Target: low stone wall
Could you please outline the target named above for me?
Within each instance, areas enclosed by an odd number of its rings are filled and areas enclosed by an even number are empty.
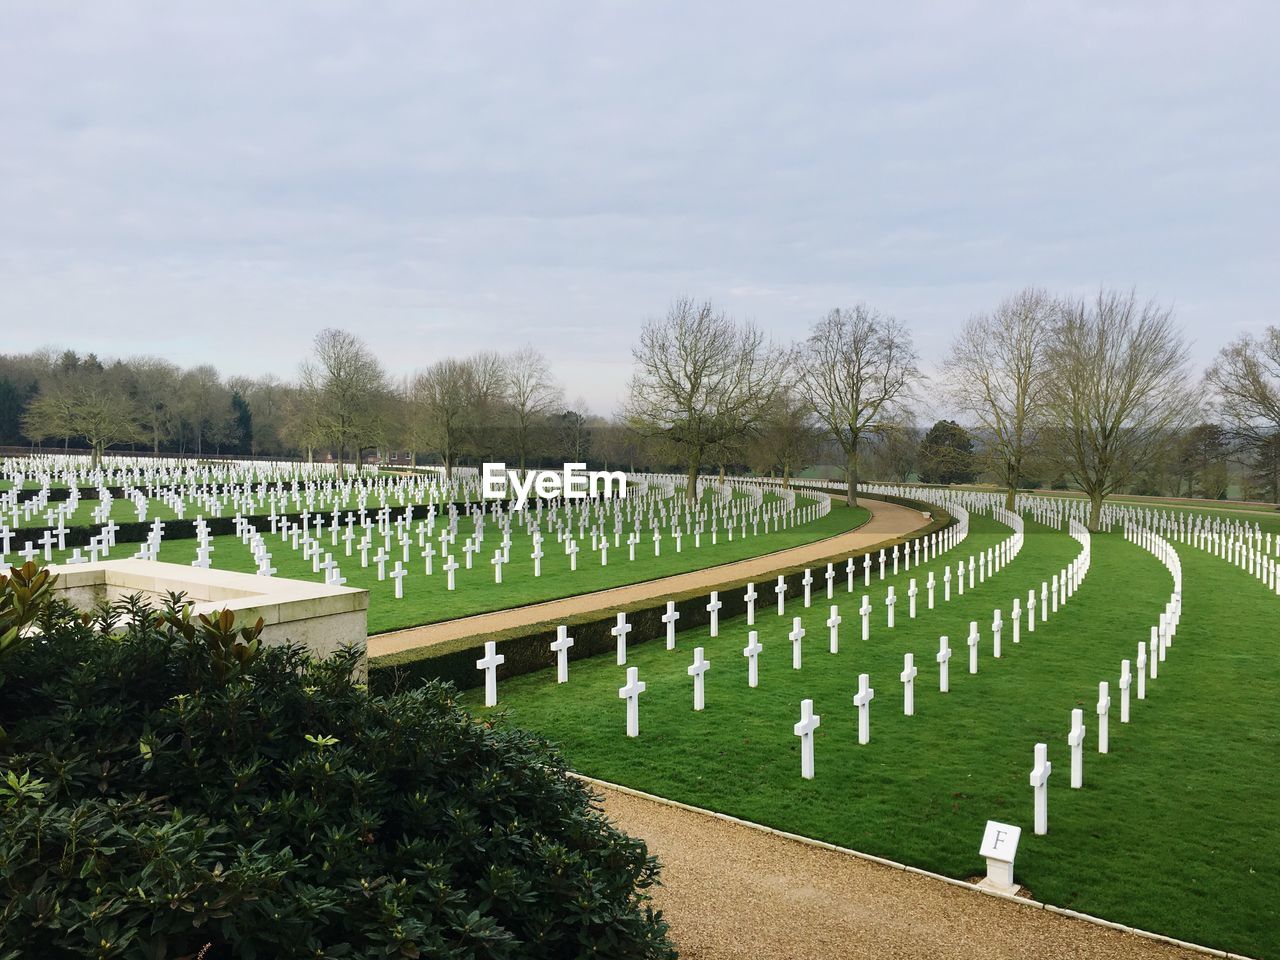
[[[353,643],[363,650],[367,640],[368,590],[137,559],[127,559],[92,563],[59,565],[49,568],[58,575],[55,594],[80,609],[90,609],[102,601],[111,602],[136,594],[161,602],[170,593],[184,593],[197,614],[231,609],[240,625],[252,624],[259,617],[264,619],[263,641],[269,643],[298,642],[320,658]]]

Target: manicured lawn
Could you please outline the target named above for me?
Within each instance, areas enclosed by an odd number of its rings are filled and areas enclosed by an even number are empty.
[[[503,569],[503,584],[496,584],[490,559],[500,538],[490,525],[482,552],[475,555],[473,570],[463,568],[464,558],[459,548],[455,591],[448,592],[441,558],[435,557],[432,576],[427,579],[415,536],[402,599],[395,599],[393,580],[378,581],[371,550],[369,568],[361,568],[358,550],[348,558],[341,538],[334,547],[327,532],[323,537],[349,586],[370,589],[369,631],[376,633],[639,582],[739,560],[830,537],[862,525],[870,516],[865,509],[834,504],[828,516],[778,532],[751,536],[728,541],[722,530],[714,547],[706,534],[698,550],[688,536],[678,554],[670,537],[664,537],[660,557],[654,557],[652,542],[638,544],[635,562],[628,562],[624,536],[622,548],[609,550],[609,565],[601,567],[597,555],[584,548],[578,557],[578,570],[570,571],[569,560],[552,536],[545,539],[541,577],[534,578],[531,539],[521,528],[512,530],[511,563]],[[278,576],[321,581],[324,575],[312,573],[312,564],[277,536],[264,532]],[[214,568],[246,572],[256,571],[250,548],[233,536],[212,537]],[[162,541],[159,560],[189,565],[196,558],[196,540]],[[111,558],[126,558],[136,552],[136,544],[119,544]],[[55,561],[68,553],[55,553]],[[810,499],[799,497],[802,506]]]
[[[840,654],[827,653],[826,601],[805,613],[804,669],[793,671],[787,632],[801,605],[792,597],[785,618],[766,607],[757,621],[762,645],[759,689],[747,688],[744,621],[723,622],[719,639],[682,634],[673,653],[660,642],[633,645],[628,658],[649,688],[641,698],[639,739],[624,737],[625,703],[617,697],[625,672],[609,655],[571,663],[569,684],[557,687],[553,670],[502,681],[498,711],[560,743],[576,770],[647,791],[959,877],[982,874],[978,847],[987,818],[1022,825],[1017,878],[1040,899],[1188,940],[1259,956],[1280,956],[1280,884],[1275,866],[1280,860],[1280,683],[1274,658],[1280,600],[1235,568],[1194,548],[1180,547],[1186,578],[1183,621],[1172,649],[1145,701],[1133,701],[1133,723],[1119,724],[1119,666],[1147,637],[1173,585],[1161,563],[1117,534],[1094,535],[1092,571],[1069,604],[1015,647],[1006,623],[1003,659],[993,660],[989,624],[996,604],[1008,620],[1011,601],[1062,568],[1078,552],[1075,540],[1028,521],[1027,544],[1018,560],[985,585],[930,612],[908,621],[904,594],[909,573],[896,578],[898,623],[892,633],[884,626],[884,584],[872,583],[873,627],[869,643],[859,639],[859,591],[837,594],[844,620]],[[1047,742],[1052,763],[1048,836],[1033,836],[1029,774],[1035,742]],[[816,780],[801,780],[798,738],[791,731],[807,696],[823,719],[816,737]],[[1084,789],[1070,790],[1067,738],[1071,708],[1083,707],[1088,729]],[[869,672],[874,690],[870,745],[858,746],[854,696],[859,672]],[[1111,753],[1096,753],[1096,685],[1112,682]],[[685,674],[697,644],[710,660],[704,713],[692,712],[692,680]],[[916,717],[902,716],[901,655],[910,650],[917,660]],[[998,540],[1007,530],[990,519],[974,516],[972,537],[950,560]],[[939,694],[934,656],[940,633],[952,638],[951,693]],[[980,672],[969,676],[965,638],[971,619],[982,629]],[[483,715],[478,689],[466,698]]]

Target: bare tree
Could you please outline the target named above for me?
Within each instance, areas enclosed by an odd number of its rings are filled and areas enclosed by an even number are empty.
[[[1199,414],[1196,398],[1187,381],[1187,347],[1168,310],[1151,301],[1141,305],[1134,294],[1102,290],[1093,299],[1064,301],[1049,349],[1048,409],[1053,425],[1049,430],[1052,448],[1064,472],[1091,500],[1089,528],[1098,529],[1103,499],[1122,488],[1140,465],[1149,460],[1171,435]]]
[[[94,375],[69,383],[52,384],[32,401],[24,418],[24,428],[31,437],[83,437],[90,445],[92,452],[92,465],[96,467],[106,449],[117,444],[137,441],[146,437],[137,419],[137,407],[124,390],[101,375]]]
[[[780,473],[784,488],[789,488],[794,473],[812,463],[819,444],[819,434],[812,406],[796,386],[795,364],[788,364],[788,374],[783,385],[776,393],[766,408],[760,431],[747,450],[747,462],[759,472]]]
[[[1056,309],[1053,299],[1041,289],[1028,288],[1003,301],[992,313],[971,317],[953,344],[947,365],[949,393],[958,412],[975,418],[992,471],[1004,480],[1007,508],[1012,509],[1023,468],[1046,409],[1048,378],[1048,352]]]
[[[380,363],[361,339],[346,331],[330,328],[321,331],[314,340],[312,357],[302,364],[300,378],[304,393],[313,405],[313,416],[321,435],[336,447],[339,477],[343,475],[345,456],[349,450],[358,462],[361,451],[367,446],[366,439],[374,433],[382,406],[380,402],[387,389],[386,375]]]
[[[753,325],[739,325],[711,304],[682,299],[675,302],[663,319],[646,322],[632,354],[638,367],[631,381],[625,416],[640,435],[659,440],[672,451],[687,473],[686,497],[691,500],[697,497],[697,480],[700,469],[713,456],[755,433],[777,387],[784,354],[773,349]]]
[[[141,425],[150,437],[153,452],[159,453],[162,442],[167,441],[173,434],[178,422],[181,394],[178,386],[182,373],[175,364],[158,357],[142,356],[133,359],[130,363],[135,379],[139,414]]]
[[[530,432],[535,423],[551,415],[563,403],[562,391],[552,375],[546,357],[529,345],[507,356],[504,366],[505,396],[510,408],[520,470],[525,469],[529,446]]]
[[[413,433],[414,443],[440,456],[447,480],[452,478],[454,466],[470,445],[478,428],[487,422],[488,413],[501,391],[501,367],[495,363],[496,355],[483,354],[463,360],[451,358],[439,361],[415,376],[410,386],[410,406],[414,418]]]
[[[800,383],[828,433],[846,455],[847,504],[856,506],[859,477],[859,461],[864,440],[880,430],[909,396],[913,385],[922,378],[909,332],[893,318],[883,316],[862,304],[849,309],[835,309],[815,324],[807,341],[801,346]]]
[[[1244,335],[1223,349],[1206,374],[1205,380],[1215,393],[1221,415],[1238,441],[1263,461],[1280,436],[1280,326],[1269,326],[1260,338]],[[1280,501],[1280,493],[1272,483],[1273,497]]]

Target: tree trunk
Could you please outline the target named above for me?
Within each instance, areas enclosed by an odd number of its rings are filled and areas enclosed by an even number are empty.
[[[858,480],[858,458],[856,448],[848,452],[847,463],[847,505],[855,508],[858,504],[857,498]]]
[[[686,499],[691,502],[696,502],[697,496],[697,485],[699,469],[700,464],[696,458],[689,465],[687,476],[686,495]]]
[[[1091,506],[1088,527],[1091,532],[1098,532],[1100,528],[1100,516],[1104,498],[1101,493],[1094,493],[1090,495]]]
[[[783,464],[782,485],[784,489],[791,489],[791,476],[790,463]]]
[[[1015,507],[1015,501],[1017,493],[1016,486],[1010,485],[1006,491],[1005,504],[1005,508],[1010,511],[1013,511]]]

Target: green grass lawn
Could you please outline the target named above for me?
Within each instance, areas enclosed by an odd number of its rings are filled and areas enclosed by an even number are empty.
[[[895,631],[884,627],[884,584],[872,584],[873,638],[862,644],[855,612],[862,591],[838,594],[844,619],[840,654],[828,654],[825,601],[805,613],[804,670],[793,672],[787,630],[801,606],[793,599],[782,619],[770,608],[757,619],[762,645],[759,688],[746,687],[745,622],[723,622],[719,639],[681,634],[675,653],[659,642],[633,646],[628,659],[649,687],[641,699],[639,739],[624,737],[625,704],[616,695],[625,673],[609,655],[571,663],[569,684],[556,686],[553,669],[502,682],[498,711],[560,743],[573,767],[590,775],[961,878],[983,873],[978,847],[987,818],[1023,825],[1017,877],[1039,899],[1188,940],[1259,956],[1280,956],[1279,830],[1280,688],[1273,651],[1280,601],[1240,571],[1194,548],[1180,547],[1186,580],[1184,617],[1169,659],[1128,725],[1119,724],[1118,666],[1146,638],[1173,585],[1161,563],[1117,534],[1094,535],[1092,571],[1066,607],[1014,647],[1006,624],[1003,659],[992,659],[989,623],[996,604],[1008,615],[1012,600],[1061,569],[1078,551],[1072,538],[1029,521],[1022,556],[986,584],[910,622],[902,597]],[[1047,742],[1054,770],[1050,784],[1048,836],[1033,836],[1030,773],[1034,743]],[[794,723],[807,696],[823,719],[816,737],[816,780],[802,781]],[[1069,790],[1068,726],[1071,708],[1084,707],[1088,729],[1084,790]],[[870,745],[858,746],[853,698],[859,672],[869,672],[874,690]],[[1111,753],[1096,753],[1096,684],[1112,681]],[[697,644],[710,660],[704,713],[692,712],[692,681],[685,672]],[[975,514],[970,538],[950,560],[997,541],[1008,529]],[[900,672],[906,650],[917,657],[916,717],[903,717]],[[952,638],[951,693],[939,694],[934,656],[941,633]],[[966,637],[970,619],[982,628],[980,672],[968,675]],[[912,572],[893,580],[900,597]],[[466,698],[483,715],[478,689]]]
[[[624,536],[621,549],[610,548],[608,566],[600,567],[598,556],[585,550],[578,555],[578,570],[570,571],[569,561],[553,536],[544,539],[541,577],[534,578],[531,539],[521,528],[512,530],[511,563],[503,569],[503,584],[496,584],[489,560],[500,540],[490,523],[483,551],[475,556],[473,569],[465,570],[460,548],[457,554],[456,590],[448,592],[440,557],[435,558],[433,575],[427,579],[415,536],[403,599],[395,600],[393,580],[378,581],[374,563],[362,570],[358,551],[348,558],[341,538],[334,548],[326,531],[324,539],[349,586],[370,589],[369,632],[376,633],[630,584],[748,558],[829,537],[856,528],[870,517],[865,509],[834,504],[828,516],[781,531],[728,541],[722,530],[714,547],[705,534],[700,549],[693,549],[691,537],[685,537],[682,553],[676,553],[671,537],[664,537],[661,555],[654,558],[652,542],[637,544],[636,561],[628,562]],[[265,534],[277,576],[322,581],[312,570],[312,564],[267,530]],[[251,549],[233,536],[212,537],[214,568],[254,573]],[[159,560],[189,565],[196,557],[195,539],[162,542]],[[110,556],[116,559],[132,556],[138,546],[120,543]],[[55,552],[55,562],[64,558],[69,551]],[[802,506],[809,498],[799,497]]]

